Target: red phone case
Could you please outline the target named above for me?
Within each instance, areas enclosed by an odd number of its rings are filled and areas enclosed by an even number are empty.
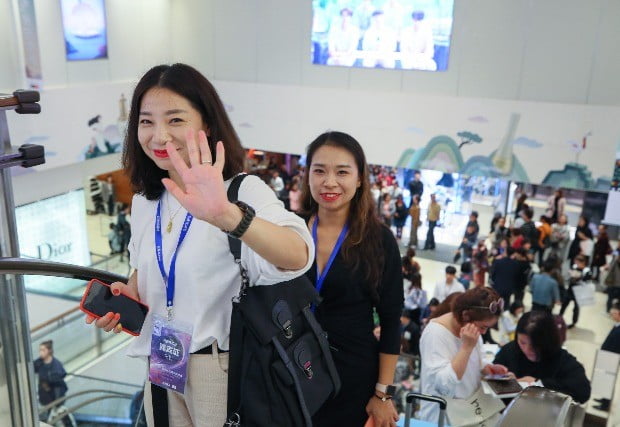
[[[102,317],[86,309],[83,305],[93,283],[96,282],[105,286],[110,287],[110,285],[103,282],[97,279],[93,279],[89,281],[86,289],[80,302],[80,310],[87,314],[92,316],[98,319]],[[149,310],[148,306],[140,301],[128,295],[122,294],[126,297],[132,300],[145,307]],[[139,336],[139,334],[126,329],[123,326],[122,331],[123,331],[133,336]],[[122,321],[121,324],[122,327]]]

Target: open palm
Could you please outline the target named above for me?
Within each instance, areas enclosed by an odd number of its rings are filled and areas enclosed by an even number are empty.
[[[217,226],[220,218],[225,214],[230,206],[224,186],[223,171],[225,160],[225,151],[222,141],[218,142],[216,146],[216,161],[212,164],[212,155],[205,132],[201,130],[196,137],[194,130],[190,128],[186,135],[186,140],[190,163],[189,167],[177,152],[173,144],[168,141],[166,148],[171,161],[183,184],[184,189],[168,178],[162,180],[165,187],[181,204],[184,208],[196,218],[206,221]]]

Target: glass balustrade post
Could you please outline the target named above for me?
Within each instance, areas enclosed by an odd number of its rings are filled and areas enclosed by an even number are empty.
[[[9,402],[11,425],[29,427],[39,426],[35,390],[28,317],[27,313],[25,292],[22,276],[16,275],[0,275],[0,349],[3,363],[0,367],[0,380],[4,377],[4,381],[0,382],[0,398]],[[8,168],[0,169],[0,257],[15,257],[19,256],[14,207],[14,203],[10,172]],[[5,110],[0,110],[0,159],[11,150],[6,114]],[[4,419],[5,414],[0,414],[0,420]]]
[[[103,349],[102,342],[103,344],[102,330],[99,328],[94,328],[95,334],[95,345],[96,355],[97,357],[102,355],[103,353]]]

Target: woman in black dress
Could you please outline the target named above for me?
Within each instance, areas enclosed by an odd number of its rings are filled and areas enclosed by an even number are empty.
[[[494,363],[506,366],[516,377],[521,382],[533,383],[539,380],[544,387],[569,395],[577,402],[584,403],[589,399],[591,390],[590,383],[585,373],[584,367],[579,363],[575,357],[561,347],[560,336],[552,314],[543,311],[530,311],[521,317],[516,328],[516,338],[502,347],[495,357]]]
[[[395,368],[400,350],[400,316],[403,305],[403,285],[399,249],[392,232],[379,221],[376,204],[371,196],[367,165],[362,148],[354,138],[341,132],[329,132],[319,136],[307,149],[307,170],[303,180],[302,203],[309,220],[308,224],[316,244],[316,256],[314,265],[306,274],[316,286],[323,300],[316,310],[316,316],[328,335],[332,352],[342,383],[340,393],[325,404],[313,418],[314,426],[362,426],[371,415],[377,427],[394,426],[399,417],[390,399]],[[373,311],[378,314],[381,330],[379,342],[373,335]]]
[[[570,261],[570,267],[574,262],[575,257],[580,253],[581,249],[581,242],[585,240],[592,239],[593,235],[591,230],[589,227],[589,219],[582,214],[579,218],[574,240],[571,243],[568,254],[568,258]],[[591,254],[583,254],[589,257]]]

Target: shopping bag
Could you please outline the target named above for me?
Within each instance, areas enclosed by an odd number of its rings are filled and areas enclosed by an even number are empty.
[[[585,283],[573,286],[572,289],[575,299],[580,307],[584,306],[595,305],[595,287],[594,283],[590,282]]]
[[[467,399],[446,399],[447,403],[447,411],[449,423],[453,427],[488,426],[495,426],[500,417],[500,412],[505,406],[501,399],[493,397],[485,393],[481,387]]]

